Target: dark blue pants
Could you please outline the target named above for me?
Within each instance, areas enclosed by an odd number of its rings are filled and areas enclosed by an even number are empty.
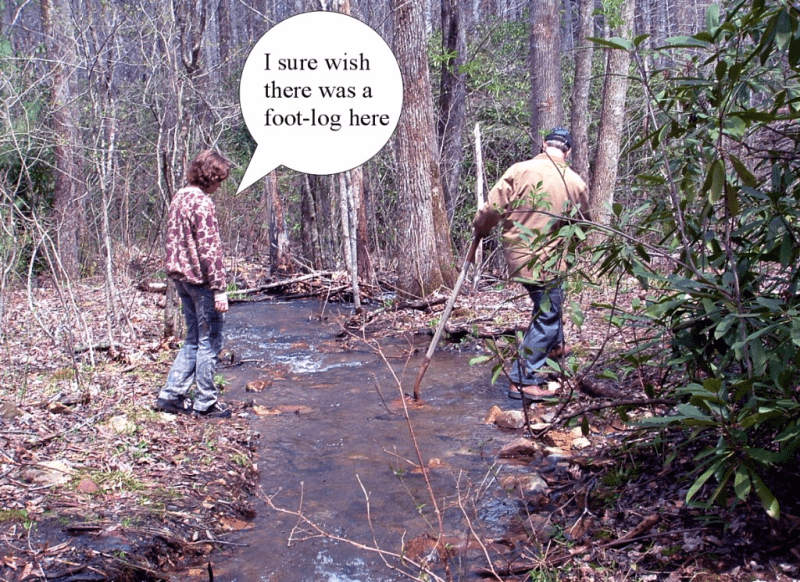
[[[512,365],[509,375],[511,382],[517,385],[541,385],[547,381],[535,372],[544,365],[550,351],[563,344],[563,334],[562,311],[564,296],[563,290],[557,281],[551,285],[545,286],[524,284],[533,303],[531,322],[523,337],[518,356]],[[549,299],[549,305],[542,305],[545,294]]]
[[[183,345],[169,373],[166,384],[159,393],[159,398],[172,400],[184,398],[193,384],[196,384],[193,406],[194,410],[203,412],[216,403],[218,399],[218,390],[214,382],[214,376],[219,353],[222,349],[224,314],[215,310],[213,290],[173,279],[178,295],[181,299],[183,313],[186,324],[186,335]]]

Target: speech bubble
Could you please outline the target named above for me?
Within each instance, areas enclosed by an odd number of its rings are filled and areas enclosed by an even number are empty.
[[[292,17],[276,25],[261,37],[251,51],[243,68],[240,86],[240,100],[243,117],[257,147],[239,186],[240,192],[280,165],[305,173],[323,175],[346,171],[364,163],[380,151],[392,135],[399,119],[403,100],[403,81],[396,59],[389,47],[376,31],[353,17],[333,12],[309,12]]]

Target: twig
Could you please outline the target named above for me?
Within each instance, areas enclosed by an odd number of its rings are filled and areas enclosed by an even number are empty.
[[[380,398],[381,402],[385,409],[389,414],[398,416],[400,415],[391,409],[385,399],[380,389],[377,379],[375,379],[375,387],[376,391]]]
[[[644,406],[667,405],[671,406],[676,404],[677,402],[673,400],[664,398],[656,398],[654,399],[624,399],[606,403],[602,403],[588,406],[566,416],[559,418],[559,423],[565,423],[572,419],[590,412],[609,408],[613,408],[623,406]]]
[[[250,544],[246,544],[226,541],[222,540],[214,539],[205,539],[189,542],[183,542],[187,545],[197,545],[207,543],[240,547],[250,547]]]
[[[324,272],[317,272],[297,277],[263,285],[254,288],[239,290],[232,292],[232,296],[241,295],[247,295],[261,293],[270,289],[287,286],[293,284],[302,282],[317,278],[328,277],[332,276],[332,272],[326,271]]]
[[[28,445],[30,447],[38,447],[54,439],[76,430],[79,430],[88,425],[94,424],[97,420],[105,415],[104,411],[103,413],[99,413],[88,419],[76,426],[71,426],[55,433],[50,434],[40,438],[39,440]]]
[[[617,547],[631,543],[637,540],[658,523],[661,519],[659,514],[655,513],[645,518],[635,527],[629,532],[616,540],[607,543],[600,546],[596,549],[611,547]]]
[[[348,544],[358,549],[401,561],[419,569],[424,574],[424,578],[413,575],[386,561],[387,567],[401,573],[410,578],[421,582],[424,580],[440,582],[445,582],[442,578],[429,571],[425,566],[412,560],[408,557],[390,551],[384,550],[379,547],[363,544],[347,538],[330,533],[305,516],[301,511],[295,511],[279,507],[274,504],[273,500],[277,493],[272,496],[267,496],[260,492],[256,495],[273,510],[282,514],[296,517],[298,522],[293,531],[303,524],[312,529],[315,537],[323,537],[331,540]]]
[[[480,546],[488,565],[488,570],[491,574],[498,582],[502,582],[502,580],[495,569],[490,555],[488,549],[479,536],[475,531],[473,527],[472,521],[465,508],[462,501],[463,498],[461,493],[460,484],[460,478],[456,482],[458,494],[457,499],[458,506],[468,525],[470,534]]]

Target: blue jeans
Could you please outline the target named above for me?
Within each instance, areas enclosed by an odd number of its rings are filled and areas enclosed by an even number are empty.
[[[551,285],[547,286],[524,284],[533,303],[531,322],[523,338],[517,358],[512,365],[509,377],[514,384],[523,386],[528,385],[540,385],[546,382],[535,372],[544,365],[550,351],[560,346],[563,342],[562,308],[564,297],[563,289],[557,281]],[[549,297],[549,309],[542,309],[542,299],[546,292]]]
[[[213,291],[204,287],[172,279],[181,302],[186,325],[186,335],[183,345],[170,371],[165,385],[157,397],[170,400],[183,399],[194,382],[196,386],[193,409],[202,413],[218,401],[218,390],[214,382],[214,376],[219,353],[222,349],[224,314],[215,309]]]

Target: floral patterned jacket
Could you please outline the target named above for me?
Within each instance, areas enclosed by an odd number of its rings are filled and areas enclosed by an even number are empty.
[[[206,286],[217,294],[224,293],[226,286],[226,278],[222,258],[222,250],[214,201],[198,187],[188,186],[178,191],[174,196],[170,206],[167,226],[165,271],[169,277],[192,284]]]

